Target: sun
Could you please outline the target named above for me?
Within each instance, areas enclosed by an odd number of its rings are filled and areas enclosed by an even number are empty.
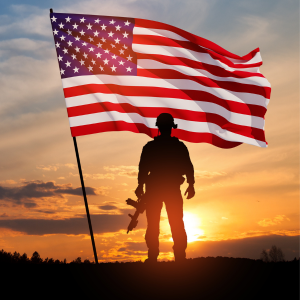
[[[201,236],[205,235],[204,234],[204,230],[200,228],[201,222],[201,218],[200,218],[196,215],[189,212],[184,212],[184,217],[183,217],[185,229],[186,230],[188,243],[200,240]],[[173,241],[172,237],[171,239],[170,237],[170,241]]]

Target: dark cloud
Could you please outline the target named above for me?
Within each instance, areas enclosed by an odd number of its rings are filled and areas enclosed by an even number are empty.
[[[16,231],[24,232],[29,235],[61,234],[72,234],[76,235],[83,234],[89,234],[88,222],[85,214],[78,218],[72,218],[60,220],[44,219],[13,219],[0,220],[0,228],[7,228]],[[130,221],[128,214],[134,212],[131,210],[122,210],[122,214],[117,215],[115,214],[107,214],[91,215],[92,227],[95,234],[110,232],[116,232],[120,230],[126,230]],[[138,229],[146,227],[145,217],[143,215],[139,218]]]
[[[27,208],[37,207],[37,205],[33,199],[48,197],[63,197],[63,195],[71,195],[82,196],[82,191],[81,187],[73,188],[71,184],[58,185],[53,182],[45,182],[38,180],[34,181],[26,182],[21,186],[17,187],[6,187],[0,186],[0,200],[9,200],[13,202],[13,204],[19,205],[23,205]],[[90,187],[86,187],[86,195],[96,195],[96,189]]]
[[[147,251],[147,247],[145,242],[126,242],[125,245],[126,245],[125,248],[126,250],[135,251]],[[160,251],[162,251],[161,248]]]
[[[42,210],[36,210],[34,211],[48,214],[55,214],[56,212],[56,211]]]
[[[100,208],[98,209],[107,210],[113,210],[118,209],[118,207],[113,205],[103,205],[98,207]]]
[[[270,249],[274,245],[282,249],[286,260],[291,260],[295,257],[299,258],[299,236],[266,235],[267,236],[251,237],[240,239],[236,239],[221,241],[199,241],[188,244],[188,257],[197,257],[201,256],[205,257],[210,256],[216,257],[216,256],[249,258],[254,259],[259,259],[261,253],[263,249]]]

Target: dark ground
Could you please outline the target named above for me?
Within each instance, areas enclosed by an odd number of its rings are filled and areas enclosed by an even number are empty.
[[[7,294],[6,299],[26,298],[31,299],[173,299],[240,299],[271,300],[284,299],[299,299],[299,260],[287,262],[265,263],[259,260],[219,257],[188,259],[185,265],[178,265],[174,262],[159,262],[154,267],[139,262],[125,263],[77,264],[20,264],[4,263],[0,264],[1,276],[1,295]]]

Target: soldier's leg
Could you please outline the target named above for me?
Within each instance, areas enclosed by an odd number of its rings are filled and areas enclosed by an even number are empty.
[[[148,248],[148,258],[156,260],[159,254],[159,227],[161,210],[163,205],[162,201],[152,201],[149,203],[147,203],[146,208],[147,228],[145,236],[146,243]]]
[[[175,260],[185,259],[186,255],[185,251],[187,247],[187,235],[184,227],[183,216],[183,200],[181,195],[180,188],[178,191],[176,190],[172,193],[171,197],[168,197],[165,202],[170,226],[174,243],[173,249],[174,251]]]

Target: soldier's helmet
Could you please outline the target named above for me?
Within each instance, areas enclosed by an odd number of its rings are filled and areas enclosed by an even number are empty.
[[[168,113],[161,113],[157,118],[156,123],[155,125],[159,127],[160,126],[164,126],[171,127],[175,129],[176,129],[178,125],[176,124],[174,124],[174,119],[172,115]]]

